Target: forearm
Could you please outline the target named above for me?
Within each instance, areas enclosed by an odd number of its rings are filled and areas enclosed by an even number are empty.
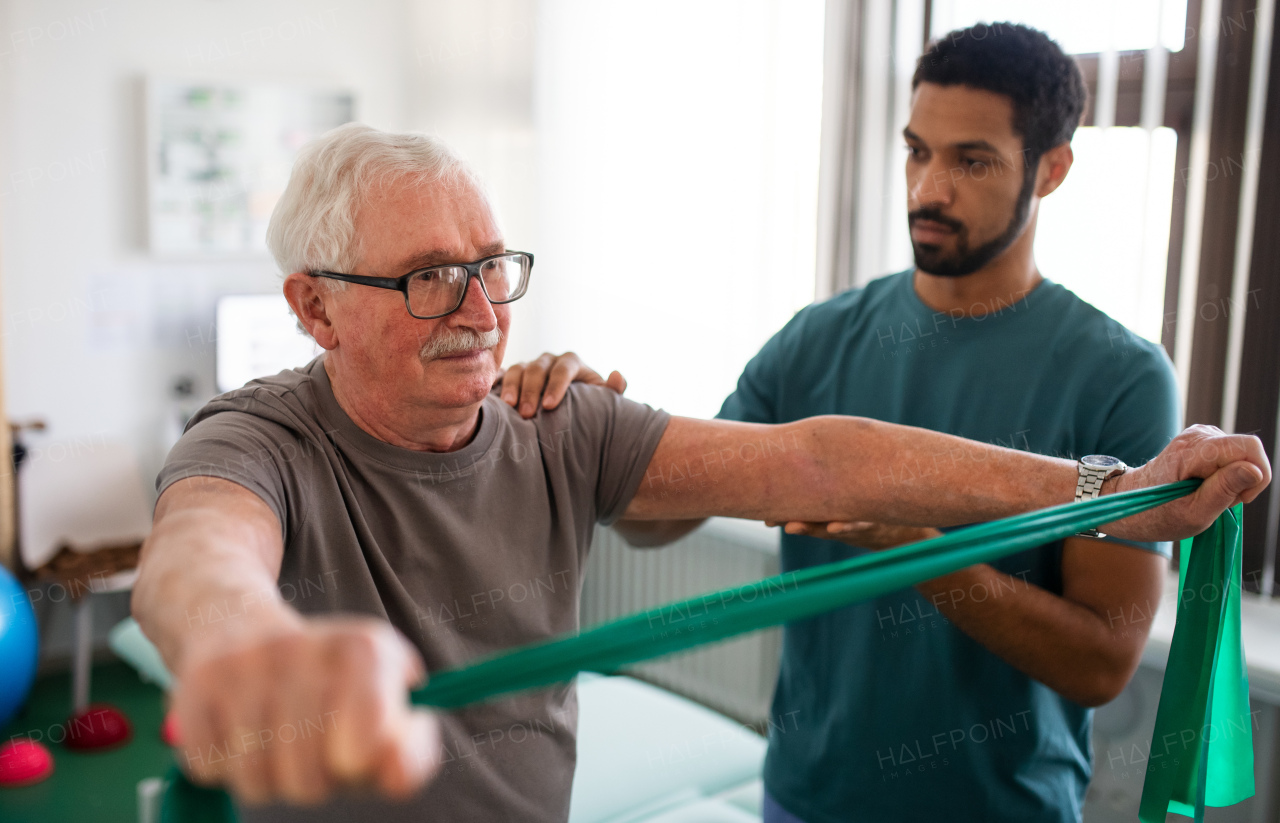
[[[302,618],[281,599],[273,573],[244,548],[255,538],[248,525],[227,518],[216,510],[193,508],[170,514],[156,524],[143,549],[139,575],[132,594],[131,611],[147,636],[155,643],[170,672],[180,671],[183,654],[194,642],[256,631],[272,631],[298,625]]]
[[[1129,680],[1136,661],[1131,649],[1142,646],[1128,634],[1140,629],[1144,639],[1150,625],[1116,624],[1086,606],[1050,592],[1026,580],[1026,573],[1010,575],[984,563],[924,582],[915,587],[932,606],[958,628],[1018,670],[1083,706],[1096,706],[1113,699]]]
[[[806,427],[820,478],[817,483],[828,507],[858,505],[864,508],[859,518],[911,525],[946,526],[996,519],[1073,500],[1078,475],[1075,462],[973,441],[934,431],[869,420],[849,424],[845,418],[829,416],[799,422]],[[797,487],[790,495],[802,498],[809,490]]]
[[[721,515],[763,520],[864,520],[913,525],[953,525],[993,519],[1073,500],[1077,474],[1074,462],[1000,447],[926,430],[855,417],[822,416],[775,427],[682,420],[668,429],[625,516],[632,519],[678,519]]]

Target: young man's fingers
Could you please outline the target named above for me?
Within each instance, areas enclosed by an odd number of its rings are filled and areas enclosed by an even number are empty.
[[[545,354],[527,364],[520,386],[519,411],[522,417],[529,418],[533,416],[546,384],[548,376],[554,361],[550,354]]]
[[[627,382],[624,377],[619,371],[616,370],[611,372],[605,384],[609,388],[619,394],[624,394],[627,387]]]
[[[590,383],[593,376],[597,382],[600,378],[588,368],[581,364],[576,356],[566,355],[556,359],[551,368],[542,397],[542,408],[547,409],[556,408],[562,400],[570,385],[576,380]]]
[[[514,408],[519,400],[520,388],[524,370],[523,364],[515,364],[507,369],[501,377],[501,399]]]

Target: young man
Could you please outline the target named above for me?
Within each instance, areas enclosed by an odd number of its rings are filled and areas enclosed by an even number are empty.
[[[1072,163],[1071,141],[1087,96],[1077,65],[1044,33],[1021,26],[1000,24],[953,32],[930,47],[918,62],[906,141],[909,221],[916,266],[802,310],[749,363],[719,417],[773,425],[824,413],[864,416],[1056,456],[1112,455],[1132,466],[1152,459],[1178,431],[1180,414],[1173,370],[1164,353],[1041,274],[1032,255],[1039,201],[1060,186]],[[1091,772],[1091,709],[1118,695],[1137,667],[1150,626],[1144,617],[1160,596],[1169,545],[1079,537],[967,569],[905,591],[787,625],[773,713],[796,718],[796,728],[771,734],[765,769],[765,820],[777,823],[946,819],[1078,821]],[[782,569],[791,571],[938,534],[932,529],[792,522],[782,539]],[[635,545],[659,545],[691,530],[698,522],[622,523],[617,526]],[[535,399],[549,361],[512,371],[504,388],[508,401]],[[931,466],[893,462],[878,468],[880,483],[890,488],[931,474]],[[543,405],[552,405],[579,365],[574,357],[560,364]]]

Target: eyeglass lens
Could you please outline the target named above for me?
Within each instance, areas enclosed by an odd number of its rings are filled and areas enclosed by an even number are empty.
[[[459,266],[446,266],[418,273],[408,282],[408,303],[411,314],[422,316],[441,315],[456,309],[462,302],[468,278],[468,270]],[[509,255],[486,261],[481,269],[481,280],[490,301],[496,303],[506,302],[521,296],[528,269],[528,258],[524,255]]]

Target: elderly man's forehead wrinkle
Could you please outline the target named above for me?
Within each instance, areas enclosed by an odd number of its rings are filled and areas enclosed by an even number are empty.
[[[451,263],[468,262],[503,251],[502,236],[487,200],[476,187],[443,180],[426,181],[421,178],[402,178],[399,185],[388,188],[366,202],[357,217],[357,244],[361,251],[360,260],[369,269],[366,273],[378,276],[397,277],[418,268]]]
[[[407,270],[451,263],[470,262],[476,257],[486,257],[502,253],[504,249],[502,242],[490,242],[483,246],[479,246],[477,252],[473,253],[462,244],[446,248],[436,248],[411,254],[399,262],[398,267]]]

